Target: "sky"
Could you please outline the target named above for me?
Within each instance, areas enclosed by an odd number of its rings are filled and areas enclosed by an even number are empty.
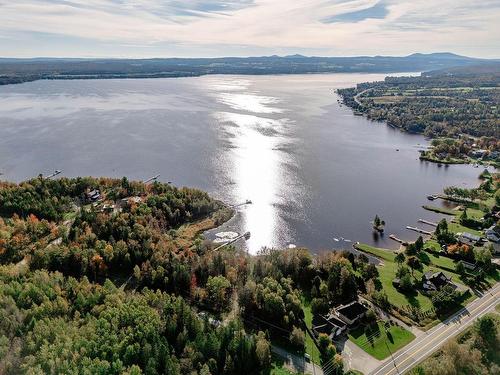
[[[0,57],[199,57],[281,55],[297,54],[323,56],[386,55],[405,55],[413,53],[450,52],[475,57],[500,58],[500,0],[285,0],[15,0],[0,0]]]

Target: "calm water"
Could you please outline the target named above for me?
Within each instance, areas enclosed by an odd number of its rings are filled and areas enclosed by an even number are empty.
[[[250,198],[254,204],[239,209],[237,216],[223,229],[252,232],[246,247],[253,253],[263,246],[285,247],[290,244],[303,245],[315,250],[351,247],[351,240],[393,247],[397,244],[387,238],[391,232],[408,241],[417,237],[403,227],[416,224],[418,218],[437,219],[437,216],[422,209],[427,194],[440,192],[446,185],[473,186],[480,171],[470,166],[443,167],[418,161],[418,148],[428,144],[422,136],[404,134],[385,125],[354,116],[349,108],[339,105],[334,89],[353,85],[358,82],[383,79],[383,75],[351,74],[264,76],[207,76],[198,78],[118,80],[46,81],[0,87],[0,171],[5,179],[19,181],[61,168],[65,176],[94,175],[144,179],[159,173],[162,180],[203,189],[228,203],[240,203]],[[387,222],[385,238],[374,239],[370,223],[376,213]]]

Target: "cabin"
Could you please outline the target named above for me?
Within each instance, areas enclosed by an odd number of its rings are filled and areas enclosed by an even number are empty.
[[[482,238],[476,235],[467,232],[463,232],[458,234],[458,241],[462,244],[466,244],[472,246],[480,245],[482,242]]]
[[[86,199],[91,202],[95,202],[101,199],[101,195],[99,190],[98,189],[94,189],[89,191],[86,193]]]
[[[451,282],[451,277],[447,277],[443,272],[439,271],[434,273],[432,272],[428,272],[423,275],[422,282],[422,286],[425,291],[436,291],[441,290],[444,286],[449,285],[456,289],[456,285]]]
[[[364,317],[368,309],[364,305],[357,301],[354,301],[346,305],[342,305],[334,309],[334,312],[337,317],[348,325],[351,326],[355,324]]]

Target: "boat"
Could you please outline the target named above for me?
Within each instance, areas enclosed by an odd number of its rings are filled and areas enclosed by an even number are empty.
[[[432,201],[439,198],[437,195],[429,195],[428,194],[427,199]]]

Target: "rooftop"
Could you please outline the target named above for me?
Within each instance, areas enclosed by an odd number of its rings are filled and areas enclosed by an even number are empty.
[[[337,312],[342,315],[351,320],[353,320],[359,316],[359,315],[364,314],[367,310],[367,308],[357,301],[355,301],[348,304],[349,305],[342,306],[337,309]]]
[[[439,271],[440,272],[428,272],[424,274],[424,279],[430,282],[439,288],[447,284],[451,281],[451,278],[446,276],[443,272]]]
[[[476,242],[481,240],[482,239],[478,236],[467,232],[464,232],[460,234],[460,236],[468,240]]]

